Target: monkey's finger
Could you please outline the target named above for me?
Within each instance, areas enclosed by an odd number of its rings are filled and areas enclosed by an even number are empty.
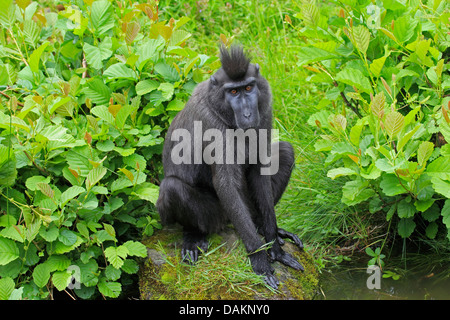
[[[286,253],[276,259],[286,265],[297,270],[304,271],[304,267],[291,255],[287,253]]]
[[[299,237],[295,234],[287,231],[281,228],[278,228],[278,234],[280,238],[287,238],[294,242],[294,244],[298,246],[301,249],[303,249],[303,244]]]
[[[266,283],[272,287],[272,288],[277,289],[278,289],[279,281],[274,275],[266,275],[265,279],[264,279]]]

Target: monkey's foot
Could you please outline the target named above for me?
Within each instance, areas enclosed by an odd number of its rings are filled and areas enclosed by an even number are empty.
[[[209,243],[208,242],[205,235],[200,233],[188,232],[185,231],[183,234],[183,243],[181,253],[183,261],[187,263],[191,264],[195,263],[198,259],[199,255],[203,252],[207,251]]]
[[[279,241],[280,245],[284,245],[284,240],[282,239],[290,239],[296,245],[301,249],[303,249],[303,244],[302,242],[296,234],[289,232],[281,228],[278,228],[278,243]]]

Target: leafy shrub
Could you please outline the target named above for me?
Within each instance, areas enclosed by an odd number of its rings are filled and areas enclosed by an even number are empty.
[[[183,17],[178,20],[160,21],[158,3],[142,3],[76,0],[55,6],[52,1],[41,5],[37,2],[2,0],[0,16],[0,135],[0,278],[0,299],[15,298],[47,298],[52,289],[64,290],[71,280],[72,270],[80,270],[81,288],[74,291],[80,298],[93,298],[99,293],[105,297],[118,297],[122,290],[122,282],[129,282],[129,275],[138,272],[137,257],[146,257],[146,249],[138,240],[142,233],[149,235],[160,226],[156,219],[154,205],[158,195],[158,183],[161,172],[161,155],[164,133],[177,111],[181,110],[195,86],[208,72],[217,67],[217,59],[199,54],[184,45],[190,34],[180,28],[190,19]]]
[[[450,79],[448,69],[448,51],[450,36],[448,32],[449,4],[445,1],[428,1],[426,5],[419,1],[413,1],[408,5],[400,1],[374,2],[362,0],[337,1],[335,6],[320,6],[314,1],[303,1],[300,11],[294,17],[302,20],[298,27],[288,15],[286,19],[308,45],[298,50],[298,65],[309,70],[310,74],[307,80],[322,88],[324,93],[315,113],[308,120],[309,125],[317,127],[320,137],[315,144],[315,151],[327,153],[326,165],[334,165],[327,175],[333,180],[344,176],[347,180],[342,190],[342,202],[349,206],[365,203],[371,213],[384,213],[388,222],[396,221],[396,230],[403,239],[411,236],[420,221],[428,238],[436,238],[439,230],[450,239],[450,144]]]

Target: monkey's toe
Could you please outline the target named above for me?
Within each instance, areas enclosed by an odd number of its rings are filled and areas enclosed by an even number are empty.
[[[276,260],[277,260],[285,265],[290,267],[296,270],[304,271],[304,267],[291,255],[287,253],[282,254],[282,255],[277,257]]]
[[[265,279],[264,279],[266,283],[270,286],[275,289],[278,289],[279,281],[274,275],[270,274],[266,274]]]
[[[285,244],[283,243],[285,242],[281,239],[290,239],[296,245],[301,249],[304,247],[302,242],[299,237],[295,234],[287,231],[281,228],[278,228],[278,240],[281,245]]]
[[[209,243],[208,242],[205,235],[196,233],[189,232],[185,232],[183,238],[183,243],[181,253],[182,257],[182,261],[190,264],[194,264],[198,260],[200,253],[207,251]]]

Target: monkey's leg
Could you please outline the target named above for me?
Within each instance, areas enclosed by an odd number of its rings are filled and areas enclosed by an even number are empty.
[[[160,194],[157,203],[158,211],[164,224],[173,223],[177,222],[183,226],[183,235],[182,256],[184,261],[193,263],[197,261],[200,254],[208,249],[208,241],[205,239],[207,234],[219,231],[225,223],[223,210],[218,199],[213,190],[209,189],[193,187],[177,177],[171,176],[165,178],[160,185]]]
[[[272,157],[277,157],[279,164],[279,170],[275,175],[271,176],[272,188],[274,200],[274,205],[276,205],[282,196],[287,186],[293,169],[295,164],[294,150],[290,143],[284,141],[280,141],[272,144]],[[278,228],[278,240],[281,246],[286,238],[291,240],[301,249],[303,248],[303,244],[297,235],[280,228]]]
[[[279,230],[277,226],[276,217],[274,208],[275,204],[280,198],[288,183],[294,161],[293,150],[290,144],[286,142],[280,142],[272,150],[272,157],[276,157],[275,161],[279,163],[278,172],[271,176],[261,174],[261,166],[254,166],[250,168],[247,174],[248,184],[256,211],[256,222],[258,226],[263,232],[266,242],[273,242],[269,252],[271,259],[279,261],[288,266],[298,270],[304,270],[303,266],[291,255],[281,249],[279,238]]]
[[[251,210],[248,206],[250,201],[244,174],[242,167],[235,165],[220,165],[214,167],[213,183],[223,208],[228,218],[235,228],[246,248],[254,273],[261,275],[265,275],[265,282],[277,290],[279,281],[273,274],[274,270],[269,261],[269,258],[266,251],[261,249],[264,244],[257,232],[255,225],[252,219]]]

